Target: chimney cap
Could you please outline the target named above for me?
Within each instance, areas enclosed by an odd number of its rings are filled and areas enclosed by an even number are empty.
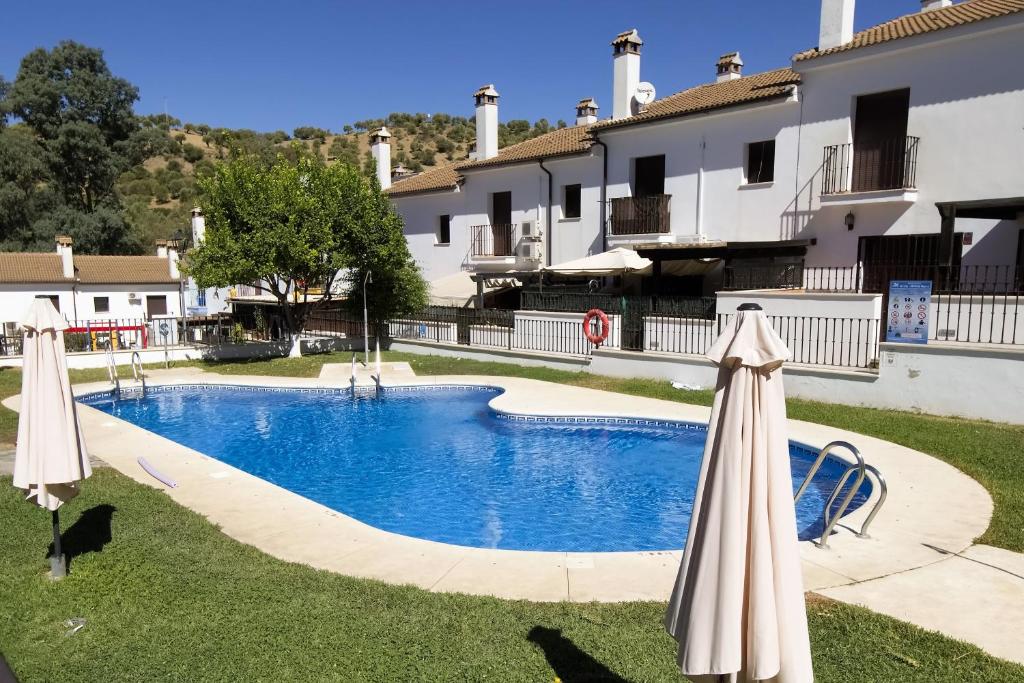
[[[593,97],[581,99],[577,105],[577,108],[589,108],[598,109],[599,107]]]
[[[163,247],[168,245],[169,241],[170,240],[164,239],[156,239],[155,242],[155,246],[159,247]]]
[[[742,60],[738,51],[722,54],[718,59],[717,66],[723,66],[733,64],[740,66],[743,66],[744,62]]]
[[[634,28],[617,35],[611,43],[611,45],[616,47],[627,44],[632,44],[638,46],[643,44],[643,40],[639,37],[637,29]]]
[[[385,142],[389,140],[391,136],[390,132],[387,130],[386,126],[383,126],[379,129],[371,134],[371,141],[375,141],[379,140]]]
[[[500,96],[496,90],[494,84],[488,84],[481,86],[478,90],[474,92],[474,97],[478,97],[485,96],[492,97],[496,98]]]
[[[71,236],[65,235],[55,235],[55,242],[62,246],[70,246],[73,244],[73,240]]]
[[[191,210],[191,215],[194,217],[203,216],[203,212],[201,208],[202,207],[196,206]]]

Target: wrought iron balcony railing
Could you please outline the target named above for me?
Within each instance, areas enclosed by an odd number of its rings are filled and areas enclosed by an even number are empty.
[[[853,192],[866,192],[886,190],[916,189],[916,177],[917,155],[920,139],[913,136],[902,136],[868,143],[848,143],[828,146],[824,148],[822,175],[822,195],[832,195]]]
[[[513,224],[490,224],[470,226],[470,241],[471,245],[470,254],[474,257],[493,257],[514,256],[517,243],[517,226]]]
[[[670,232],[670,217],[669,210],[671,195],[655,195],[644,197],[624,197],[611,199],[611,235],[618,236],[648,234],[664,234]]]

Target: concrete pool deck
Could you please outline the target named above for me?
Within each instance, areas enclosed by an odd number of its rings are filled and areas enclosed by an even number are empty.
[[[136,481],[164,490],[173,500],[207,517],[228,535],[281,559],[352,576],[417,586],[429,590],[541,601],[602,601],[667,600],[679,566],[681,551],[595,553],[492,550],[449,545],[384,532],[189,448],[84,405],[79,412],[90,453]],[[833,440],[849,441],[887,477],[890,495],[864,540],[850,531],[859,527],[877,497],[843,519],[827,550],[801,542],[805,589],[858,604],[973,642],[1002,657],[1024,663],[1024,579],[1014,580],[1018,554],[971,545],[987,529],[993,501],[981,485],[941,460],[896,444],[834,428],[790,420],[790,439],[818,448]],[[495,411],[534,415],[617,416],[707,422],[710,408],[519,378],[493,376],[415,376],[385,371],[385,386],[457,384],[498,387],[505,391],[490,402]],[[219,375],[192,368],[148,372],[150,385],[209,384],[313,388],[348,387],[348,372],[326,366],[320,378]],[[136,461],[140,455],[179,486],[169,489],[144,471]],[[953,592],[970,606],[942,608],[944,594]],[[78,394],[110,389],[107,382],[75,385]],[[996,581],[1000,598],[987,601],[977,597]],[[18,396],[3,402],[16,410]]]

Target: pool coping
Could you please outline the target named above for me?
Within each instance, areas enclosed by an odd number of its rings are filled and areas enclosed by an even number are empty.
[[[90,452],[133,480],[165,491],[172,499],[206,517],[228,535],[281,559],[348,575],[432,590],[538,601],[602,601],[664,600],[669,596],[683,551],[567,552],[496,550],[452,545],[395,534],[371,526],[206,455],[86,405],[80,405],[80,417]],[[869,538],[857,538],[851,530],[858,528],[878,495],[877,486],[866,503],[843,519],[827,550],[808,541],[800,543],[805,589],[820,590],[866,581],[944,561],[949,557],[934,548],[956,553],[965,550],[988,526],[994,504],[982,485],[938,459],[892,443],[840,429],[791,420],[789,438],[804,447],[839,440],[852,442],[887,478],[890,496],[871,526]],[[457,376],[404,377],[386,388],[462,385],[503,390],[488,403],[498,413],[544,417],[621,418],[707,423],[711,408],[515,377]],[[173,371],[150,371],[152,385],[197,385],[258,386],[283,389],[344,389],[348,383],[312,378],[228,375]],[[177,488],[168,488],[146,473],[136,460],[142,454],[154,468],[178,482]],[[74,385],[76,396],[110,389],[108,382]],[[19,396],[2,402],[17,410]]]

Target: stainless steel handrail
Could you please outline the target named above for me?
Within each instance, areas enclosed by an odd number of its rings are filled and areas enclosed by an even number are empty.
[[[794,503],[798,502],[804,493],[826,457],[830,452],[836,448],[845,448],[853,453],[859,465],[863,465],[863,459],[860,455],[858,450],[850,443],[843,441],[833,441],[825,446],[821,451],[805,477],[794,497]]]
[[[136,382],[141,382],[142,396],[145,397],[146,389],[146,383],[140,354],[138,351],[134,351],[131,358],[132,373]]]
[[[115,388],[115,393],[117,398],[121,398],[121,390],[117,372],[115,359],[112,346],[108,344],[106,351],[107,366],[109,379]]]
[[[887,498],[887,484],[882,474],[877,468],[867,463],[864,470],[873,475],[879,487],[880,496],[873,507],[862,525],[860,530],[856,535],[861,538],[869,538],[867,532],[868,528],[876,516],[879,510]]]

